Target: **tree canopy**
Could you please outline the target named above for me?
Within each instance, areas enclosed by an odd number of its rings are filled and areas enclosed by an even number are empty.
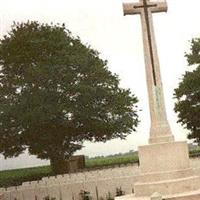
[[[65,25],[41,24],[35,21],[25,23],[14,23],[9,33],[0,40],[0,63],[1,67],[0,72],[0,152],[6,157],[10,157],[17,156],[28,149],[29,153],[43,159],[50,159],[53,170],[58,173],[68,170],[60,167],[73,153],[83,147],[83,142],[87,140],[92,142],[105,141],[115,138],[119,138],[123,139],[135,129],[138,123],[137,108],[136,109],[137,98],[127,89],[119,88],[119,79],[117,75],[110,72],[107,66],[107,62],[101,59],[98,52],[94,50],[88,45],[83,45],[79,37],[75,37],[66,29]]]
[[[182,81],[179,84],[178,88],[175,89],[175,97],[177,101],[175,105],[175,110],[178,114],[178,122],[179,122],[183,125],[189,130],[188,138],[190,139],[194,139],[195,141],[196,142],[200,144],[200,38],[196,38],[198,39],[193,39],[191,42],[191,51],[188,53],[186,53],[186,57],[188,62],[188,65],[196,68],[192,72],[192,70],[186,72],[183,77]]]

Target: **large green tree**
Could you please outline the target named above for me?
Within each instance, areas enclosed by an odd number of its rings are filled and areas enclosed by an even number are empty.
[[[119,80],[117,76],[109,71],[107,67],[107,62],[99,58],[99,53],[87,45],[83,45],[78,37],[73,37],[71,33],[65,28],[65,25],[55,25],[41,24],[35,21],[24,23],[14,23],[9,33],[0,42],[0,63],[1,67],[0,72],[0,152],[6,157],[18,156],[27,148],[29,153],[43,159],[50,159],[53,171],[57,173],[62,173],[67,171],[65,161],[76,151],[82,148],[83,143],[86,139],[93,142],[102,141],[106,141],[115,138],[119,138],[123,139],[135,129],[138,123],[137,108],[136,109],[137,98],[127,89],[123,89],[119,87]]]
[[[194,139],[195,141],[196,142],[200,144],[200,38],[196,39],[191,40],[191,48],[190,52],[186,54],[187,62],[188,60],[188,65],[192,67],[195,67],[195,69],[186,72],[183,77],[182,81],[179,84],[178,88],[175,89],[175,97],[177,101],[175,105],[175,110],[178,114],[178,122],[182,123],[189,131],[188,138],[190,139]]]

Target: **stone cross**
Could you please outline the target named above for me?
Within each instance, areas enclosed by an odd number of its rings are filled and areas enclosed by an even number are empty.
[[[140,14],[142,27],[143,37],[144,54],[146,71],[147,89],[148,87],[149,105],[150,109],[151,123],[149,143],[172,142],[174,139],[167,119],[166,112],[162,84],[160,72],[160,68],[155,38],[153,24],[152,13],[161,12],[167,12],[167,2],[159,2],[147,0],[139,0],[139,2],[133,3],[124,3],[123,5],[124,15],[129,15]]]

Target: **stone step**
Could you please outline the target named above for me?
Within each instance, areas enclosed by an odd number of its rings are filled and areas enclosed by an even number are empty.
[[[163,198],[166,200],[200,200],[200,190],[195,190],[197,191],[193,191],[186,193],[178,194],[170,196],[167,196]]]
[[[168,180],[160,181],[156,182],[144,183],[136,183],[134,186],[135,196],[139,197],[142,196],[149,196],[155,192],[157,192],[164,195],[170,195],[177,194],[185,192],[194,191],[199,189],[200,185],[200,177],[198,176],[190,176],[192,177],[183,178]]]
[[[171,171],[159,173],[150,173],[142,174],[138,176],[138,182],[142,183],[149,182],[153,182],[167,180],[183,178],[188,178],[186,177],[194,176],[195,174],[194,170],[191,168],[187,168],[187,169],[175,171]]]
[[[185,193],[171,195],[165,196],[164,195],[163,200],[200,200],[200,190],[196,190],[194,191],[193,191]],[[149,197],[135,197],[135,195],[133,194],[131,195],[127,195],[119,197],[116,197],[115,200],[151,200],[151,198]]]

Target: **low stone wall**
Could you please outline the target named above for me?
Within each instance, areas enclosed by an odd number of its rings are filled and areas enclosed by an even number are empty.
[[[55,177],[45,177],[39,181],[25,182],[20,186],[14,187],[10,187],[6,189],[2,188],[0,190],[0,194],[4,195],[3,200],[45,200],[45,197],[49,197],[50,200],[80,200],[80,193],[82,190],[89,191],[92,198],[92,200],[99,200],[102,198],[105,200],[109,197],[115,197],[117,188],[122,188],[120,189],[126,193],[124,194],[129,194],[133,192],[133,185],[137,180],[139,172],[139,169],[137,165],[130,164],[123,166],[98,170],[91,171],[87,171],[80,173],[67,174],[63,175],[59,175]],[[195,168],[194,172],[198,175],[200,175],[200,158],[190,159],[191,167]]]

